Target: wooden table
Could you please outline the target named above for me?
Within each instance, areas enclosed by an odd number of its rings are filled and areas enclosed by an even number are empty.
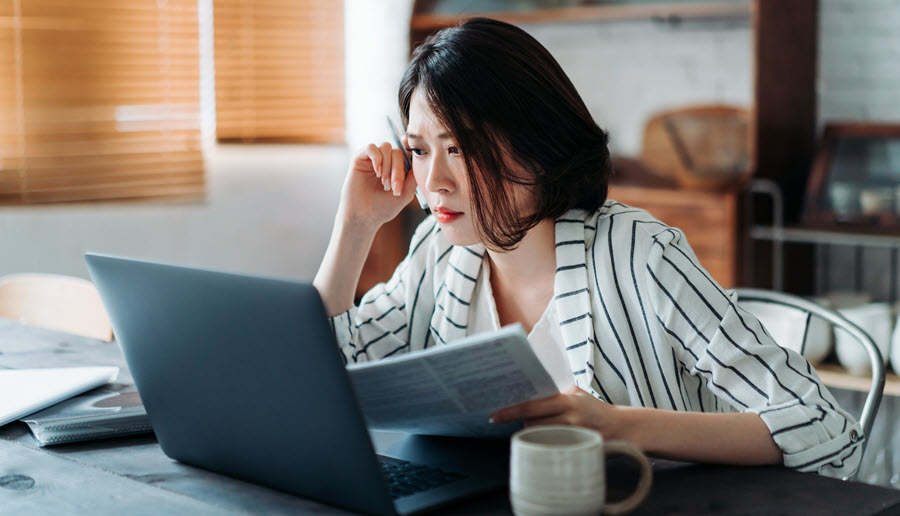
[[[153,435],[40,448],[23,423],[17,422],[0,427],[0,512],[4,514],[198,514],[348,514],[344,511],[179,463],[163,454]],[[743,514],[900,514],[900,491],[857,483],[852,483],[773,468],[727,467],[654,461],[655,481],[649,498],[632,514],[696,514],[700,513]],[[51,367],[85,365],[115,365],[122,368],[118,382],[132,383],[118,345],[27,326],[0,319],[0,368]],[[499,491],[444,509],[437,514],[510,514],[506,493]],[[612,461],[609,468],[610,492],[623,492],[634,479],[634,472],[624,463]]]

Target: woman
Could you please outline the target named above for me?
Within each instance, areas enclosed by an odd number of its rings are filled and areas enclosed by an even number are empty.
[[[556,396],[511,407],[493,414],[494,423],[522,419],[528,425],[560,423],[594,428],[608,438],[632,441],[650,454],[681,460],[742,464],[773,464],[835,476],[852,473],[860,461],[861,428],[835,401],[803,358],[776,345],[756,319],[736,306],[734,295],[725,292],[704,272],[680,231],[666,226],[645,212],[606,199],[610,165],[606,134],[597,126],[568,78],[547,50],[520,28],[488,19],[473,19],[434,35],[416,50],[400,85],[399,98],[414,173],[405,175],[402,150],[370,145],[352,160],[330,244],[316,280],[347,361],[371,360],[438,345],[515,322],[521,323],[535,349],[555,346],[563,350],[576,386]],[[353,307],[354,291],[375,232],[410,202],[418,184],[434,213],[417,228],[407,256],[387,283],[376,286]]]

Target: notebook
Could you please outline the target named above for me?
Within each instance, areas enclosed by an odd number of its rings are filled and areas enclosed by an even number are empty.
[[[4,425],[54,404],[114,380],[118,374],[119,367],[106,366],[102,367],[82,367],[0,370],[0,393],[4,393],[0,398],[0,426]]]
[[[138,393],[133,386],[120,384],[107,384],[34,413],[22,419],[29,427],[40,446],[59,444],[152,432],[151,425]]]

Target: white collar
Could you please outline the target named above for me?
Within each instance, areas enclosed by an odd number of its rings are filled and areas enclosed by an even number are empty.
[[[556,221],[555,228],[556,256],[557,269],[554,283],[554,297],[564,346],[573,373],[593,369],[592,359],[595,339],[590,291],[581,291],[589,288],[586,260],[586,250],[592,241],[598,212],[587,212],[583,210],[570,210]],[[482,244],[471,246],[453,246],[448,257],[448,265],[444,278],[436,278],[440,281],[436,295],[436,306],[431,320],[432,338],[436,344],[445,344],[465,337],[468,329],[469,315],[475,284],[481,273],[486,252]],[[577,386],[592,392],[590,385],[591,374],[575,374]]]

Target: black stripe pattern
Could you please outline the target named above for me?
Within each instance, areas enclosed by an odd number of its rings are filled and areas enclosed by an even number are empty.
[[[610,200],[595,213],[572,209],[556,221],[556,269],[552,302],[557,322],[548,337],[561,353],[576,385],[608,403],[686,411],[723,412],[747,411],[759,414],[784,452],[786,467],[836,476],[850,474],[860,461],[859,444],[865,439],[857,422],[841,409],[802,357],[777,345],[754,317],[740,308],[731,293],[721,288],[700,265],[683,234],[642,211]],[[484,246],[450,246],[430,216],[417,230],[411,242],[411,251],[390,280],[365,295],[359,307],[332,318],[332,326],[347,360],[369,360],[451,343],[476,330],[494,302],[488,293],[486,302],[481,294],[488,275]]]

